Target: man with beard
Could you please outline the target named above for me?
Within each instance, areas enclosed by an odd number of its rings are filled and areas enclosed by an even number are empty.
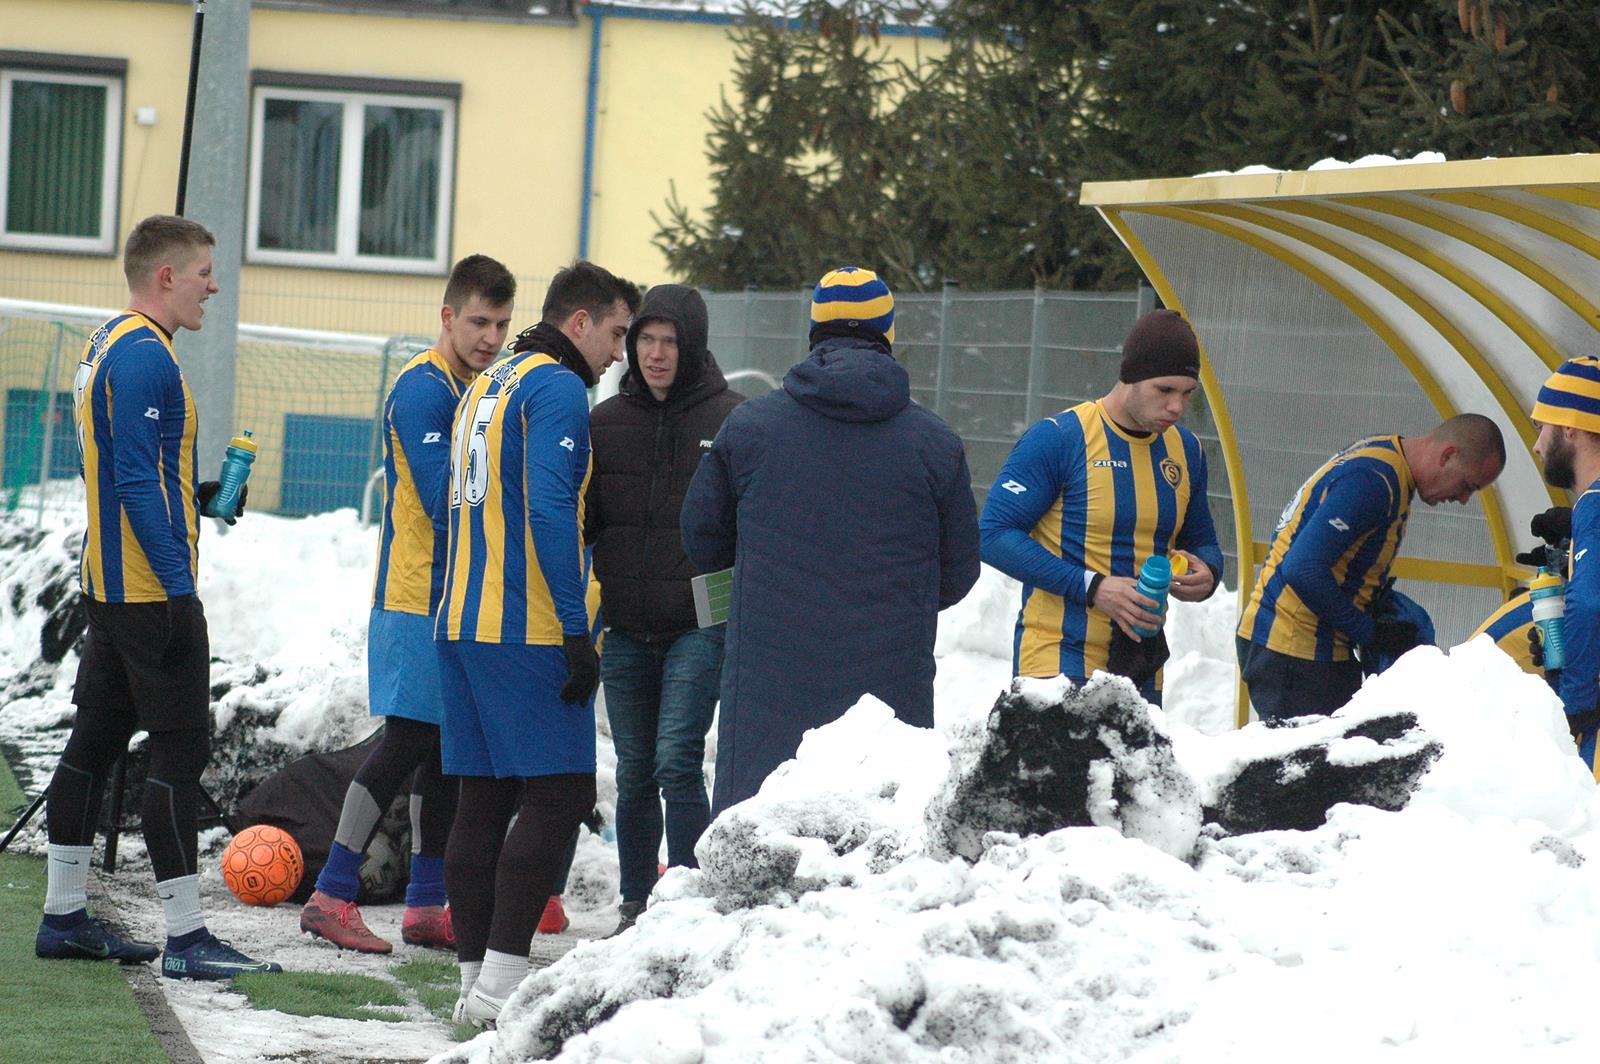
[[[1543,464],[1545,480],[1556,488],[1581,491],[1571,512],[1571,547],[1563,629],[1566,657],[1559,690],[1570,728],[1582,757],[1593,771],[1596,760],[1596,735],[1600,720],[1600,597],[1600,554],[1588,556],[1600,542],[1600,358],[1586,357],[1567,361],[1542,386],[1531,414],[1540,431],[1533,449]]]

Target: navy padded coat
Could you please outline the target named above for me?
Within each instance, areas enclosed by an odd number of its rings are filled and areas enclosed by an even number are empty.
[[[885,701],[906,723],[932,727],[937,613],[965,596],[981,570],[976,510],[962,440],[941,418],[911,400],[908,374],[883,347],[860,338],[826,339],[786,375],[782,389],[742,404],[729,415],[690,484],[680,519],[685,551],[702,573],[735,567],[722,685],[713,814],[752,795],[775,767],[793,756],[805,731],[836,719],[868,692]]]

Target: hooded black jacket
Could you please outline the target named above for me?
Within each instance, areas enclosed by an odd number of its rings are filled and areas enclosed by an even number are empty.
[[[683,552],[678,518],[689,482],[729,412],[746,397],[730,390],[707,345],[707,311],[699,292],[683,285],[658,285],[650,289],[625,338],[627,368],[617,395],[597,405],[591,413],[591,443],[594,463],[586,503],[585,540],[594,547],[593,566],[601,587],[604,624],[647,639],[673,637],[698,626],[689,581],[697,572]],[[642,326],[652,320],[672,322],[678,334],[678,372],[665,400],[656,400],[640,373],[636,340]]]

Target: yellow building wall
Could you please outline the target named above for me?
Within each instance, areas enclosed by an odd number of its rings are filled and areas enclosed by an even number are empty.
[[[578,253],[592,22],[532,24],[258,9],[251,11],[250,69],[460,83],[450,258],[480,251],[505,261],[521,282],[514,330],[536,321],[546,280]],[[712,201],[706,117],[730,84],[736,52],[729,23],[603,15],[589,244],[589,258],[640,284],[676,280],[651,241],[672,189],[691,210],[704,211]],[[192,24],[190,5],[129,0],[0,0],[0,49],[126,58],[117,254],[105,256],[0,251],[0,297],[118,309],[127,299],[120,266],[121,240],[137,219],[174,209]],[[280,503],[287,415],[370,419],[405,357],[385,363],[378,355],[246,340],[238,346],[236,405],[238,425],[253,429],[262,449],[252,475],[252,505],[273,510]],[[438,336],[443,277],[245,264],[240,281],[240,321],[388,337],[409,334],[430,342]],[[88,326],[14,322],[0,341],[0,389],[68,391]],[[943,44],[926,38],[885,36],[889,56],[912,63]],[[154,127],[133,122],[141,107],[158,109]],[[201,456],[202,475],[213,476],[219,451]],[[206,145],[196,144],[192,167],[205,166]]]
[[[493,22],[256,9],[251,16],[249,63],[251,69],[460,83],[450,257],[482,252],[503,260],[517,275],[544,279],[573,258],[577,249],[588,47],[584,24]],[[174,209],[193,14],[188,5],[108,0],[2,0],[0,48],[126,58],[118,255],[102,256],[0,251],[0,297],[117,307],[126,300],[119,259],[121,238],[138,218]],[[366,333],[438,332],[437,309],[444,278],[245,264],[241,280],[241,321]],[[157,107],[157,125],[141,127],[132,120],[138,107]],[[522,304],[535,318],[541,292],[527,292]],[[191,167],[205,166],[205,145],[196,143]]]
[[[651,241],[659,226],[650,215],[664,218],[671,193],[694,212],[703,214],[713,203],[712,175],[707,157],[708,113],[720,104],[725,90],[731,105],[740,103],[732,79],[736,58],[735,25],[609,15],[603,17],[594,178],[589,245],[591,259],[641,284],[678,280]],[[881,37],[886,62],[902,61],[915,66],[945,51],[941,38],[895,34]],[[591,22],[582,18],[586,40]]]

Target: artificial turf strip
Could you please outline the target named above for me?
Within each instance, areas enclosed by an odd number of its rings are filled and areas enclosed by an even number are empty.
[[[151,1030],[118,966],[108,962],[43,960],[34,956],[34,941],[44,895],[45,865],[40,859],[7,851],[0,855],[0,960],[7,972],[0,982],[0,1062],[25,1061],[34,1064],[147,1064],[165,1064],[169,1059]],[[24,800],[4,759],[0,757],[0,833],[11,824]]]
[[[325,1016],[344,1019],[398,1022],[408,1018],[404,1011],[406,1000],[394,984],[369,975],[287,971],[280,973],[243,974],[232,979],[232,988],[246,996],[252,1008],[260,1010],[274,1010],[299,1016]]]
[[[393,967],[389,974],[411,989],[423,1006],[445,1023],[450,1024],[452,1011],[460,991],[459,970],[455,962],[433,957],[421,957]],[[452,1038],[459,1042],[479,1034],[478,1030],[468,1025],[452,1025]]]

